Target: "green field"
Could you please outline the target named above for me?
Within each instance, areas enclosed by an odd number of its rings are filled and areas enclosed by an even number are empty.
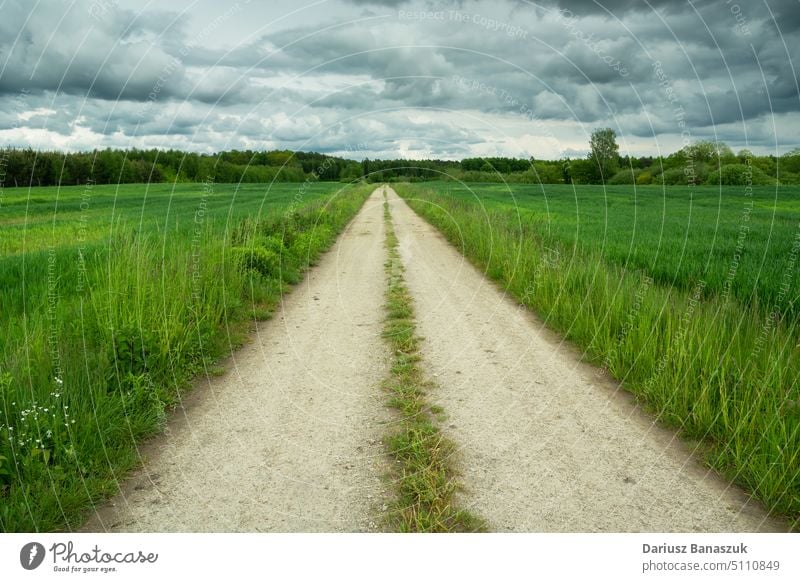
[[[161,430],[169,411],[195,376],[218,372],[215,361],[243,341],[250,320],[268,318],[279,297],[334,239],[374,187],[335,183],[265,185],[189,184],[5,189],[0,200],[0,528],[4,531],[68,530],[80,526],[90,505],[116,492],[118,478],[138,462],[136,442]],[[396,184],[395,189],[492,278],[582,349],[599,370],[623,381],[657,416],[703,446],[709,463],[755,494],[774,512],[800,517],[800,311],[800,188],[692,188],[504,185],[443,183]]]
[[[800,234],[800,187],[755,187],[747,196],[744,188],[685,187],[619,186],[603,189],[597,186],[469,184],[439,183],[428,188],[466,204],[478,204],[489,215],[510,210],[516,214],[513,227],[519,237],[536,239],[559,255],[560,260],[569,262],[572,251],[597,254],[605,263],[648,274],[661,286],[674,286],[687,291],[704,281],[703,297],[727,294],[748,305],[755,303],[795,314],[800,310],[800,269],[790,267],[792,248]],[[783,283],[789,284],[792,292],[780,291]]]
[[[493,279],[497,280],[520,302],[537,311],[545,321],[584,349],[586,357],[620,380],[666,422],[680,428],[684,435],[707,445],[709,462],[762,499],[770,510],[798,518],[800,514],[800,319],[800,189],[792,187],[700,187],[692,188],[508,185],[442,183],[397,184],[396,191]]]
[[[74,528],[82,523],[87,507],[116,490],[116,479],[137,462],[136,441],[162,428],[167,412],[195,375],[214,372],[214,360],[242,341],[249,321],[267,317],[280,296],[335,238],[337,233],[355,214],[372,188],[329,183],[234,185],[223,184],[135,185],[2,190],[0,210],[0,531],[42,531]]]

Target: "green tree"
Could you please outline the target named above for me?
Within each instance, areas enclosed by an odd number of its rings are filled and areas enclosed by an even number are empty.
[[[619,168],[619,147],[616,141],[616,135],[614,130],[610,128],[601,128],[594,131],[591,136],[590,143],[591,152],[588,159],[593,159],[597,165],[601,176],[601,180],[605,181],[618,172]]]
[[[351,161],[346,164],[342,170],[340,174],[340,181],[344,182],[348,182],[356,180],[360,178],[362,174],[361,168],[361,164],[355,161]]]
[[[730,147],[723,142],[710,140],[698,140],[693,144],[685,147],[677,153],[682,153],[686,158],[690,158],[696,162],[704,162],[717,164],[720,163],[736,163],[735,157]]]
[[[787,153],[780,158],[779,163],[781,172],[800,173],[800,148],[797,148]]]
[[[592,159],[582,159],[570,160],[566,167],[567,175],[565,179],[566,183],[581,184],[592,184],[601,182],[602,178],[600,175],[598,164]]]

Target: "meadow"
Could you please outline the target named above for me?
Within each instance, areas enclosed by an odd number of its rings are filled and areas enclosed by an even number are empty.
[[[139,462],[136,443],[162,429],[169,412],[196,376],[218,372],[215,362],[243,342],[252,320],[268,318],[280,297],[335,239],[339,231],[354,216],[371,190],[369,186],[310,181],[302,184],[167,184],[4,189],[0,201],[0,531],[37,531],[70,530],[80,526],[91,505],[116,492],[118,479]]]
[[[796,521],[800,515],[800,343],[798,303],[800,284],[800,189],[793,187],[665,187],[471,184],[441,183],[395,185],[397,192],[517,301],[537,312],[544,321],[583,349],[587,359],[599,365],[598,374],[608,374],[622,381],[655,415],[693,441],[709,463],[762,500],[770,511],[786,515]]]

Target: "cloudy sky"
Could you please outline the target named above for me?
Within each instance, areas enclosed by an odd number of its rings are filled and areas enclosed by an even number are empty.
[[[779,155],[800,145],[800,0],[516,0],[431,2],[422,0],[241,0],[229,3],[207,0],[0,0],[0,144],[75,151],[103,147],[171,147],[196,151],[285,148],[318,151],[351,157],[454,158],[501,155],[552,159],[586,154],[589,134],[597,127],[614,127],[624,154],[665,155],[696,139],[722,139],[734,148]]]

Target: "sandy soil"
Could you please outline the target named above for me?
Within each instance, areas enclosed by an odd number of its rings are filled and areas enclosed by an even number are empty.
[[[236,353],[227,364],[228,373],[196,387],[173,418],[166,433],[145,446],[145,466],[126,482],[113,502],[99,509],[85,527],[86,531],[269,531],[340,532],[373,531],[381,525],[380,513],[387,498],[383,476],[387,473],[381,440],[389,414],[379,385],[387,373],[388,356],[382,339],[385,253],[382,196],[377,190],[344,234],[286,300],[274,318],[259,325],[252,343]]]
[[[580,362],[580,354],[543,328],[540,321],[504,294],[391,191],[390,200],[408,287],[413,295],[426,370],[440,386],[428,399],[443,406],[448,418],[444,425],[446,434],[458,445],[464,490],[459,502],[487,520],[491,530],[516,532],[671,531],[689,532],[746,531],[786,531],[786,524],[768,518],[758,504],[699,464],[689,448],[671,432],[655,425],[617,385],[598,376],[597,369]]]

